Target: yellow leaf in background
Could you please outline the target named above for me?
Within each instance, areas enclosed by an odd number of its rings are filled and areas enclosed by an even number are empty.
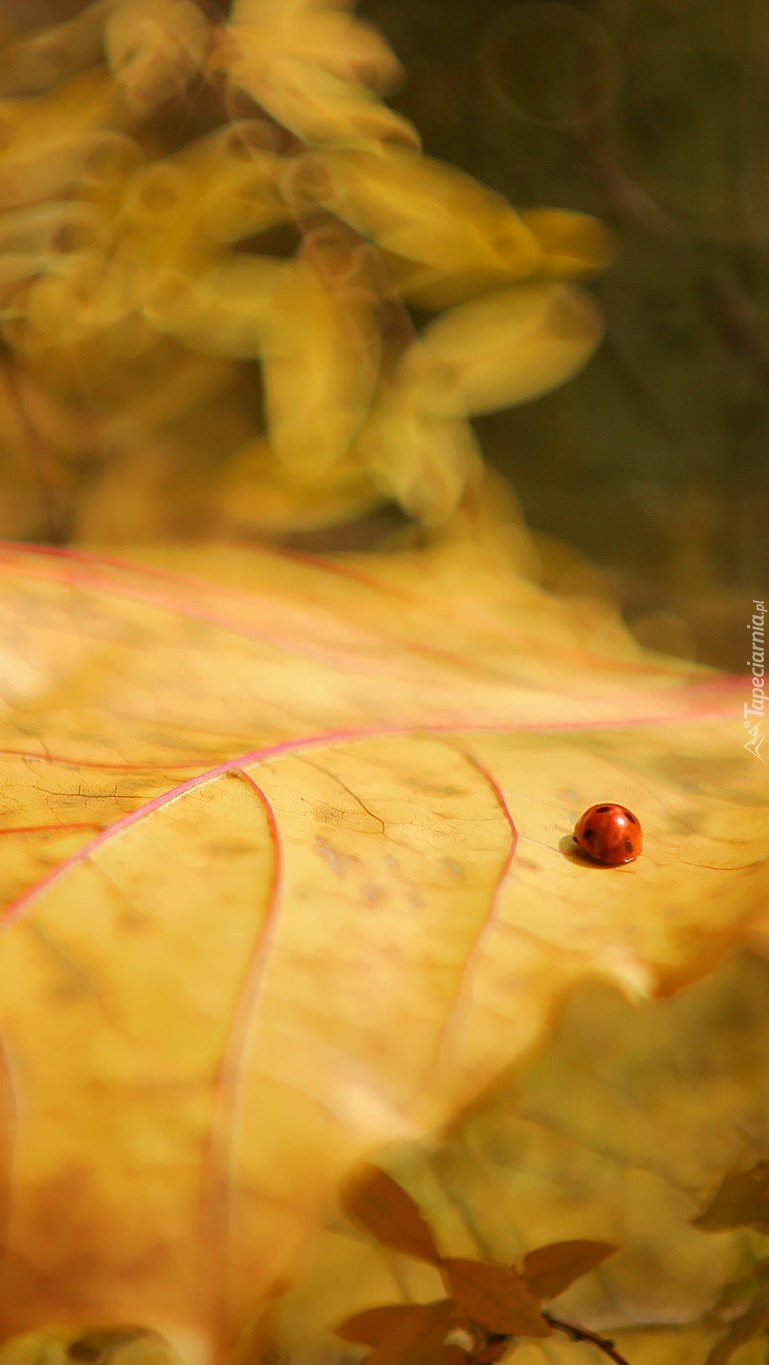
[[[717,1233],[691,1226],[723,1173],[745,1166],[769,1143],[769,1109],[766,1090],[769,1032],[766,1008],[769,970],[765,957],[734,953],[707,976],[676,995],[634,1008],[607,987],[584,982],[563,1006],[551,1037],[507,1083],[465,1117],[433,1157],[432,1178],[446,1201],[455,1192],[491,1254],[510,1256],[542,1235],[567,1236],[586,1232],[611,1239],[620,1249],[594,1273],[577,1280],[557,1301],[558,1318],[586,1324],[614,1339],[626,1361],[704,1364],[708,1348],[689,1356],[687,1338],[702,1318],[712,1347],[734,1314],[715,1311],[727,1286],[747,1278],[761,1250],[755,1235],[739,1230]],[[419,1193],[419,1202],[435,1227],[434,1204]],[[527,1347],[521,1358],[529,1365],[541,1358]],[[570,1355],[559,1347],[554,1358],[565,1365]]]
[[[742,749],[734,717],[743,684],[640,650],[618,625],[601,632],[477,545],[451,542],[428,551],[307,563],[299,556],[209,549],[162,551],[131,563],[87,553],[5,548],[1,559],[3,652],[0,1015],[5,1060],[3,1141],[13,1158],[0,1308],[7,1333],[44,1322],[145,1322],[207,1354],[245,1327],[277,1276],[291,1275],[349,1169],[380,1143],[420,1137],[449,1121],[537,1043],[567,988],[600,977],[635,1002],[672,990],[708,971],[734,942],[765,942],[769,808],[763,767]],[[604,798],[629,804],[644,824],[644,856],[621,869],[598,869],[573,856],[570,832],[581,809]],[[622,1244],[616,1228],[553,1227],[533,1242],[598,1235]]]
[[[547,1311],[559,1320],[584,1325],[615,1341],[622,1359],[633,1365],[699,1365],[766,1286],[765,1241],[746,1229],[702,1230],[691,1221],[709,1201],[722,1176],[749,1167],[757,1152],[769,1149],[769,1108],[766,1079],[769,1062],[769,962],[750,953],[734,953],[698,981],[668,997],[634,1004],[600,983],[583,981],[568,997],[537,1047],[443,1132],[422,1143],[396,1144],[377,1156],[411,1193],[445,1252],[541,1267],[560,1245],[541,1243],[557,1237],[563,1250],[587,1245],[580,1234],[611,1240],[617,1250],[595,1270],[585,1260],[573,1285],[542,1282],[542,1288],[560,1295]],[[394,1278],[391,1260],[349,1238],[330,1219],[310,1269],[284,1301],[284,1339],[296,1349],[316,1339],[340,1313],[393,1298],[422,1299],[435,1294],[430,1268],[401,1257]],[[515,1349],[526,1365],[567,1364],[575,1355],[562,1333],[548,1340],[546,1356],[533,1341]],[[760,1365],[760,1352],[745,1359]],[[761,1191],[751,1205],[760,1211]]]

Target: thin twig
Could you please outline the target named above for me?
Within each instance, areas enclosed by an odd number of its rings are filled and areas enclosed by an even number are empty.
[[[618,1365],[629,1365],[629,1362],[616,1349],[613,1341],[589,1330],[560,1320],[546,1311],[543,1315],[551,1326],[569,1336],[575,1342],[585,1341],[594,1345]]]

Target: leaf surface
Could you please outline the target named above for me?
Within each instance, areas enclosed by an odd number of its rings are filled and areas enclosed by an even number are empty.
[[[460,1312],[492,1333],[536,1337],[550,1336],[552,1330],[540,1312],[535,1298],[520,1275],[506,1267],[460,1258],[448,1258],[443,1263],[443,1269],[454,1303]]]
[[[769,812],[763,766],[741,748],[742,683],[641,651],[612,619],[567,606],[509,570],[491,550],[448,541],[429,551],[335,562],[257,551],[163,551],[127,562],[95,554],[6,547],[0,556],[2,815],[0,991],[2,1143],[14,1179],[6,1194],[3,1331],[48,1321],[149,1322],[216,1343],[241,1330],[270,1284],[290,1270],[351,1167],[381,1142],[416,1137],[450,1119],[539,1038],[559,997],[578,980],[604,978],[634,1000],[668,992],[704,973],[738,941],[764,946]],[[628,804],[644,823],[644,856],[626,868],[603,870],[574,857],[569,831],[584,807],[606,798]]]
[[[548,1300],[557,1296],[570,1286],[575,1280],[588,1273],[617,1250],[616,1246],[606,1242],[586,1240],[574,1240],[549,1244],[536,1249],[524,1258],[522,1275],[527,1288],[538,1300]]]
[[[429,1226],[408,1194],[392,1177],[377,1167],[365,1166],[346,1187],[342,1201],[344,1213],[364,1228],[381,1244],[435,1264],[441,1260]]]
[[[423,1324],[426,1306],[411,1304],[392,1304],[373,1308],[354,1315],[335,1328],[335,1334],[348,1341],[373,1347],[378,1345],[394,1332],[403,1329],[409,1330],[413,1326],[417,1329]],[[451,1304],[447,1299],[442,1306],[450,1310]]]
[[[355,1316],[336,1329],[336,1334],[347,1340],[371,1345],[375,1348],[366,1359],[377,1365],[459,1365],[466,1360],[465,1352],[446,1340],[455,1319],[454,1308],[448,1299],[428,1304],[394,1305],[373,1309]]]

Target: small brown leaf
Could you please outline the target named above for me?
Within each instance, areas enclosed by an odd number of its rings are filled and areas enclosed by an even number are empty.
[[[448,1288],[458,1311],[493,1333],[533,1337],[544,1337],[551,1334],[551,1328],[539,1311],[536,1301],[520,1275],[508,1268],[464,1259],[448,1259],[443,1261],[442,1268]]]
[[[335,1334],[350,1342],[371,1346],[377,1346],[396,1331],[406,1330],[412,1327],[419,1331],[424,1320],[426,1308],[438,1307],[435,1305],[392,1304],[366,1310],[351,1316],[333,1329]],[[444,1300],[440,1303],[450,1306],[450,1301]]]
[[[366,1165],[347,1185],[342,1197],[342,1207],[346,1215],[365,1229],[381,1243],[393,1249],[437,1265],[441,1259],[428,1225],[412,1199],[395,1180],[379,1168]]]
[[[348,1340],[362,1341],[361,1333],[366,1333],[368,1338],[377,1337],[373,1350],[365,1365],[464,1365],[466,1354],[460,1347],[446,1344],[446,1338],[454,1322],[453,1304],[446,1299],[429,1304],[413,1305],[395,1305],[366,1311],[344,1322],[336,1333]],[[357,1333],[354,1338],[348,1334],[351,1330]],[[389,1331],[386,1325],[389,1319]]]
[[[692,1221],[693,1225],[707,1231],[719,1231],[742,1227],[749,1227],[763,1234],[769,1234],[769,1162],[761,1161],[750,1170],[727,1175],[704,1212]]]
[[[557,1297],[577,1279],[586,1274],[618,1249],[613,1244],[595,1240],[570,1240],[542,1246],[524,1257],[523,1278],[527,1288],[537,1300],[547,1300]]]

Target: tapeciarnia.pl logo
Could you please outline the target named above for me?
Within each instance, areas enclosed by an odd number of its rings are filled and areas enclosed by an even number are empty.
[[[752,690],[750,703],[745,702],[743,708],[744,726],[751,738],[742,746],[762,761],[766,761],[760,752],[764,737],[762,726],[765,708],[765,638],[764,634],[765,602],[753,599],[753,605],[755,609],[747,628],[751,633],[752,648],[748,666],[751,671]]]

